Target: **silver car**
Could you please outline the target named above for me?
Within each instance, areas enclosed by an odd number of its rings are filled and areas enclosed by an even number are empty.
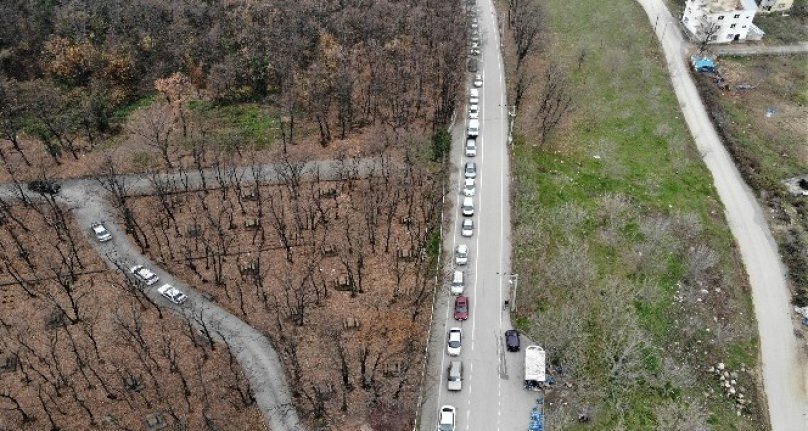
[[[472,179],[476,178],[477,172],[476,163],[474,162],[468,162],[465,164],[464,173],[464,177],[467,179]]]
[[[188,297],[181,291],[173,286],[169,284],[165,284],[157,289],[160,294],[175,304],[179,305],[185,302]]]
[[[142,265],[138,265],[131,268],[130,271],[136,278],[142,282],[147,286],[151,286],[159,281],[159,277],[150,270],[146,268]]]

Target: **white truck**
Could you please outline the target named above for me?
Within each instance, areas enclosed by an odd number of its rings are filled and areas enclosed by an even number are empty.
[[[537,391],[542,389],[546,380],[546,355],[544,349],[539,346],[533,345],[527,347],[525,350],[525,381],[524,386],[526,390]]]

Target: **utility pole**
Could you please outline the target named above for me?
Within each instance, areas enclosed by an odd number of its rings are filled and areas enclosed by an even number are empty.
[[[511,310],[515,312],[517,311],[517,304],[516,297],[517,299],[518,279],[518,274],[511,274],[509,277],[509,285],[511,292],[509,292],[511,301]]]

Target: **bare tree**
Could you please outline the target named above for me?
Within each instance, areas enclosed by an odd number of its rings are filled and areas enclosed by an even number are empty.
[[[542,31],[545,26],[545,16],[542,5],[537,0],[520,0],[515,3],[511,17],[517,58],[516,65],[516,70],[520,69],[527,56],[540,48]]]
[[[544,87],[540,96],[536,118],[538,124],[539,138],[539,144],[544,146],[549,135],[559,124],[572,108],[572,98],[569,88],[569,83],[566,71],[560,66],[556,64],[550,64],[544,74]]]
[[[171,159],[172,149],[170,141],[170,136],[173,130],[171,106],[163,103],[155,103],[154,105],[147,108],[143,111],[130,129],[130,133],[139,138],[140,142],[148,146],[158,150],[165,164],[169,169],[173,169],[174,165]]]

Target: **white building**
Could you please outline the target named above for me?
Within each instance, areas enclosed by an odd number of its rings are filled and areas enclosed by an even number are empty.
[[[787,10],[791,8],[793,4],[793,0],[756,0],[758,7],[758,12],[764,13],[775,12],[781,12]]]
[[[754,17],[758,7],[755,0],[687,0],[685,11],[682,18],[682,22],[695,40],[700,41],[707,39],[709,43],[727,43],[740,40],[760,40],[764,33],[752,23]]]

